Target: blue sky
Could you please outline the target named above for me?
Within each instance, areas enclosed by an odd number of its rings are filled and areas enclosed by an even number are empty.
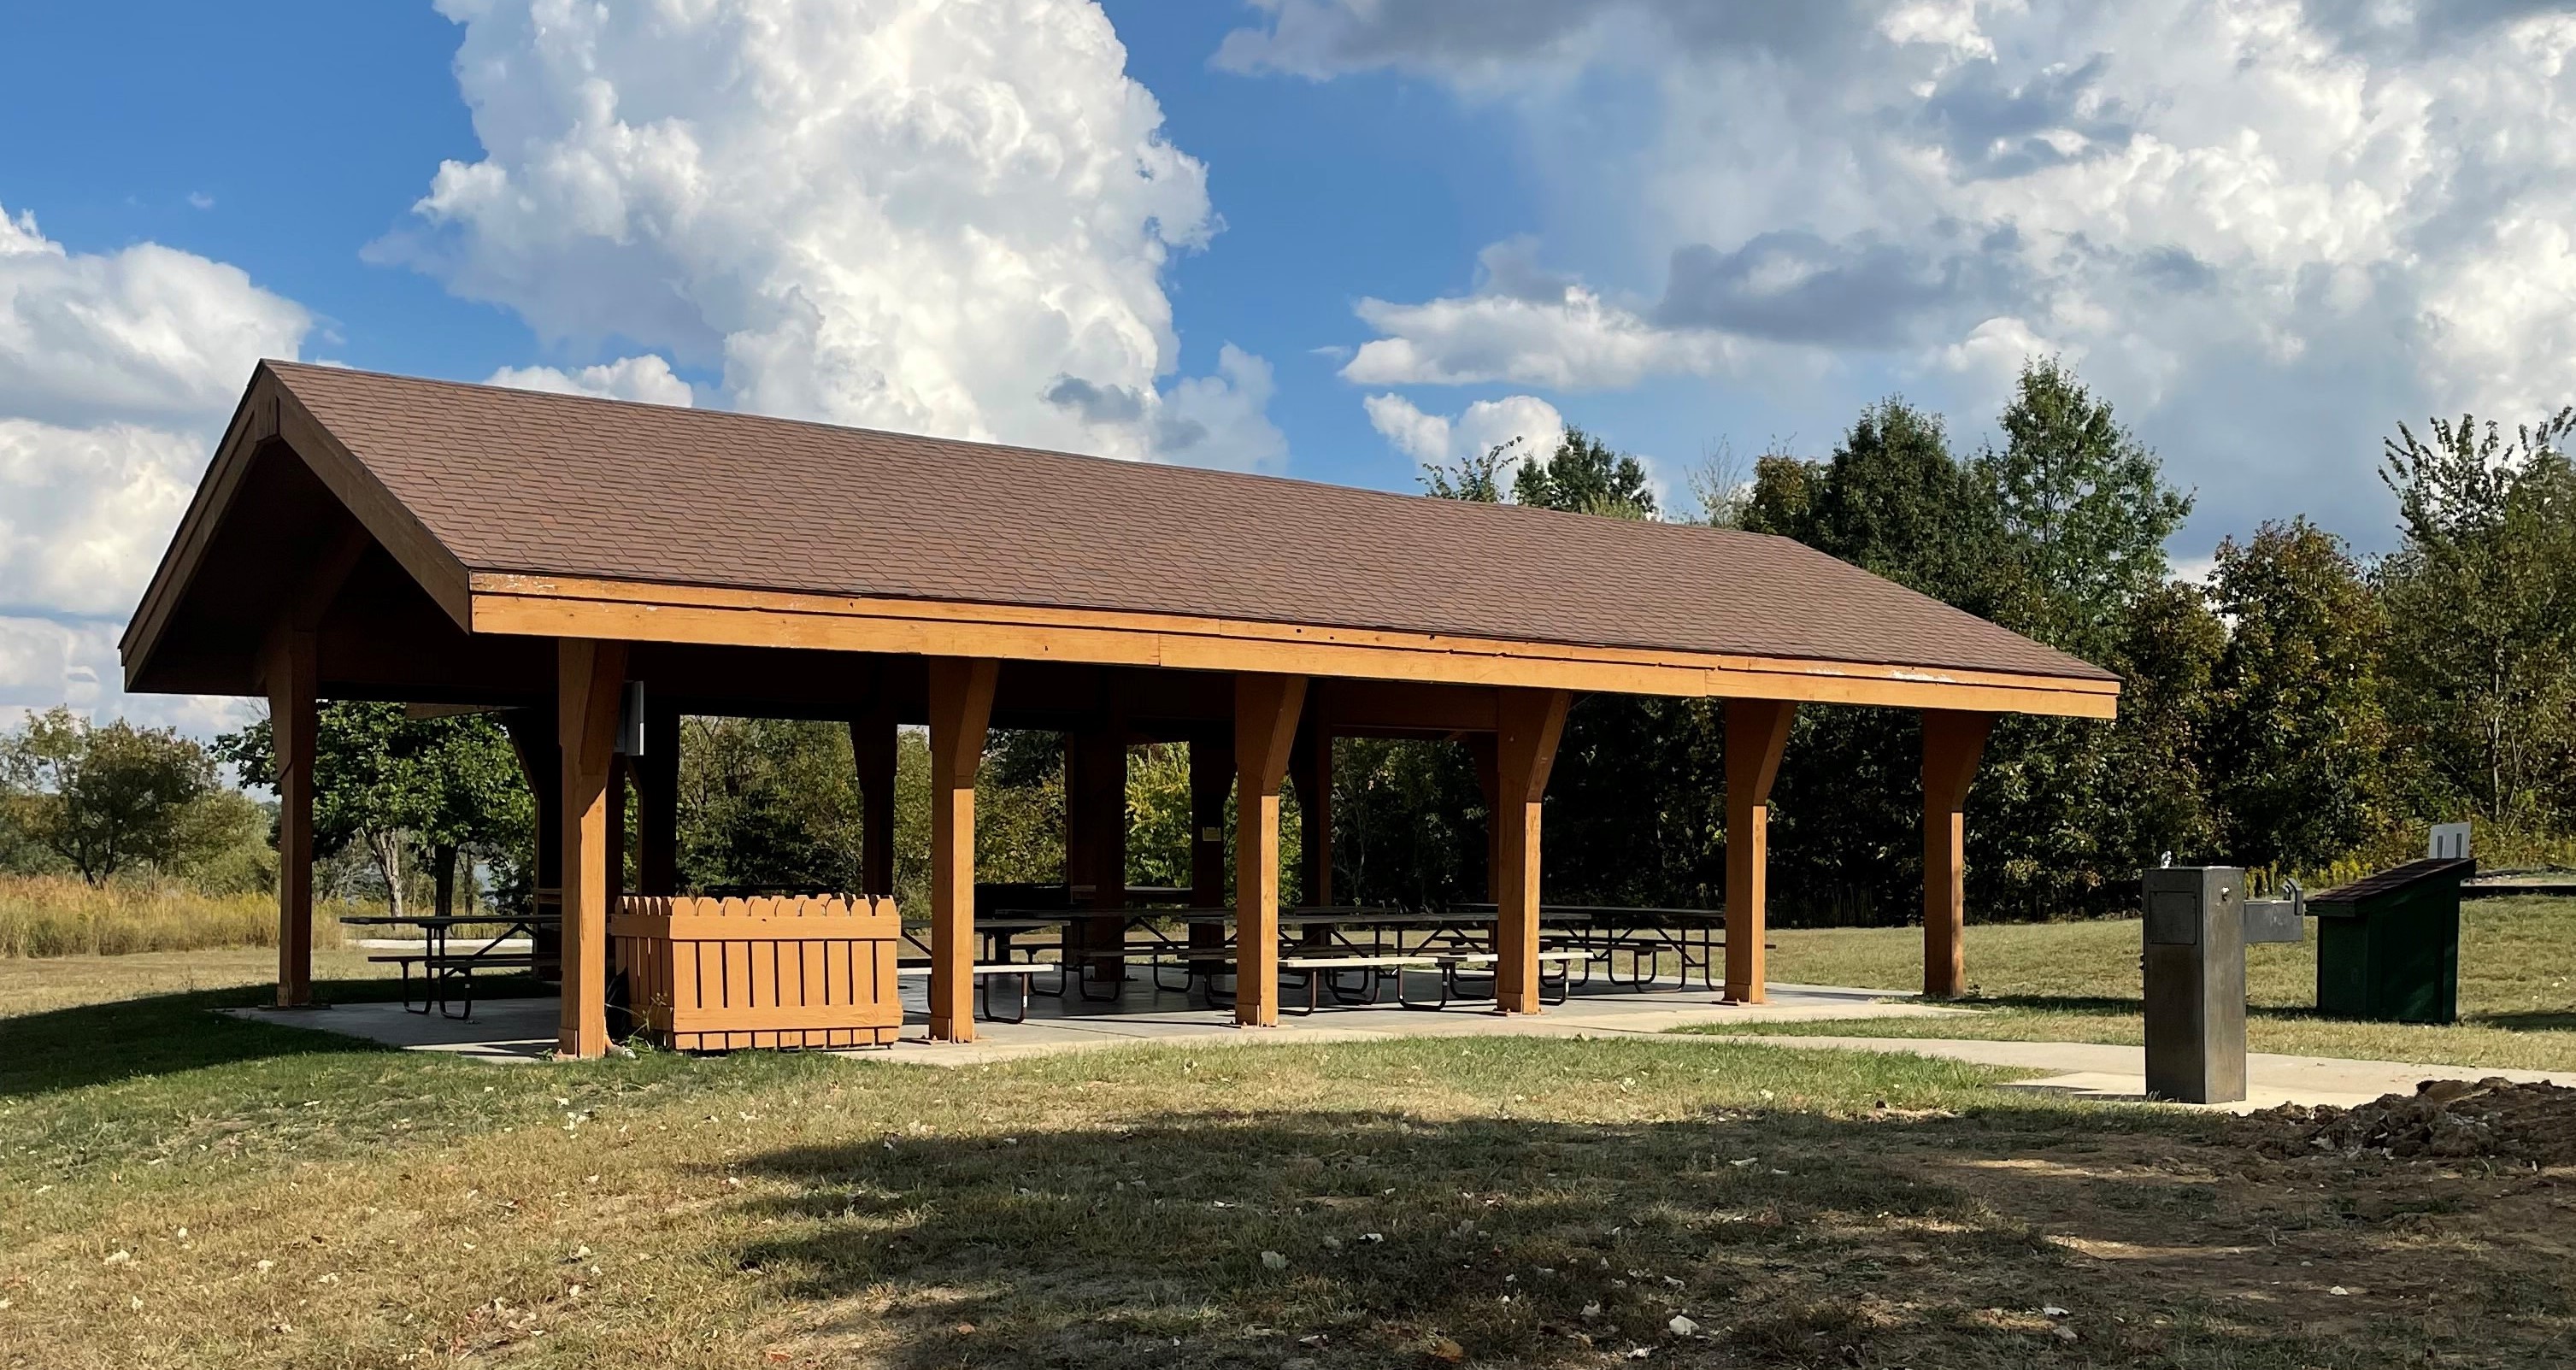
[[[104,252],[147,239],[232,264],[319,316],[307,354],[366,368],[479,380],[508,365],[593,363],[616,349],[545,343],[505,308],[457,298],[425,274],[365,260],[364,247],[403,224],[442,159],[474,160],[481,151],[452,69],[460,31],[426,4],[349,5],[303,1],[220,15],[201,5],[170,3],[38,8],[0,56],[0,119],[14,129],[54,128],[67,136],[0,142],[0,207],[37,214],[46,236],[75,251]],[[1147,0],[1105,7],[1129,53],[1128,71],[1161,101],[1171,142],[1209,165],[1210,194],[1225,226],[1205,250],[1180,256],[1168,276],[1184,371],[1207,371],[1225,340],[1271,360],[1282,376],[1270,416],[1289,435],[1292,473],[1325,480],[1411,489],[1413,463],[1374,431],[1325,348],[1356,341],[1351,301],[1363,295],[1413,299],[1467,286],[1478,248],[1532,227],[1508,131],[1422,82],[1374,75],[1334,84],[1217,72],[1209,57],[1246,16],[1224,5]]]
[[[1715,451],[1824,453],[1859,405],[1896,390],[1950,415],[1958,442],[1975,445],[2025,356],[2061,354],[2104,393],[2201,503],[2172,550],[2186,567],[2261,520],[2305,512],[2372,551],[2391,536],[2372,463],[2394,423],[2467,408],[2513,421],[2567,401],[2576,334],[2576,105],[2567,7],[2500,0],[2392,7],[2328,0],[2146,0],[2118,7],[1932,0],[1822,0],[1795,7],[1678,0],[846,0],[754,0],[587,8],[557,0],[396,0],[225,8],[161,3],[21,7],[0,56],[0,446],[0,709],[68,701],[208,727],[234,705],[121,698],[112,642],[255,355],[269,354],[1411,488],[1420,463],[1578,423],[1647,458],[1677,500],[1689,469]]]

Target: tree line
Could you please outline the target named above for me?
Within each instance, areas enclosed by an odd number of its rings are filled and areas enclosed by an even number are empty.
[[[2475,817],[2483,850],[2567,855],[2576,820],[2576,470],[2563,450],[2576,410],[2511,429],[2465,416],[2389,436],[2377,470],[2399,513],[2397,550],[2370,558],[2301,517],[2222,539],[2204,580],[2177,579],[2165,549],[2192,506],[2108,404],[2058,361],[2027,365],[1990,441],[1962,451],[1942,416],[1892,397],[1866,407],[1821,458],[1769,451],[1742,472],[1715,461],[1692,475],[1701,521],[1793,539],[2117,672],[2126,684],[2116,722],[2008,717],[1997,724],[1970,801],[1969,881],[1980,916],[2045,917],[2129,908],[2135,870],[2163,859],[2241,864],[2277,874],[2338,874],[2419,847],[2424,823]],[[219,776],[223,766],[253,787],[274,781],[265,721],[201,746],[173,732],[86,721],[60,709],[31,716],[0,740],[0,866],[109,878],[132,871],[235,886],[274,878],[267,814]],[[534,807],[506,735],[489,716],[418,717],[396,705],[336,701],[323,708],[317,757],[317,841],[343,894],[450,905],[514,904],[532,885]],[[1546,898],[1634,906],[1713,907],[1725,884],[1723,702],[1595,695],[1571,711],[1547,802]],[[1919,725],[1901,710],[1801,707],[1772,796],[1772,898],[1784,922],[1902,922],[1920,908]],[[862,802],[843,724],[691,717],[682,729],[680,869],[692,890],[857,888]],[[1342,738],[1336,747],[1333,850],[1337,899],[1426,906],[1484,897],[1486,816],[1467,749],[1453,742]],[[1644,464],[1576,428],[1543,453],[1510,443],[1422,473],[1429,497],[1532,505],[1611,517],[1666,518]],[[979,786],[978,871],[988,881],[1052,881],[1063,873],[1064,738],[1047,732],[999,732]],[[1141,885],[1188,883],[1187,745],[1133,748],[1129,762],[1130,878]],[[918,732],[897,749],[897,895],[919,898],[927,882],[928,755]],[[1299,899],[1292,818],[1286,896]]]
[[[2513,430],[2467,418],[2396,430],[2378,469],[2399,508],[2398,550],[2372,559],[2301,517],[2223,539],[2203,583],[2175,578],[2165,548],[2192,505],[2101,398],[2056,360],[2027,365],[1989,443],[1958,452],[1941,417],[1894,397],[1865,408],[1823,459],[1766,453],[1746,480],[1702,480],[1714,521],[1802,542],[2117,672],[2126,685],[2117,722],[2011,717],[1999,721],[1970,801],[1971,900],[1984,915],[2049,916],[2130,907],[2134,871],[2163,859],[2238,864],[2277,874],[2332,875],[2420,846],[2425,823],[2475,817],[2486,851],[2561,852],[2576,812],[2576,475],[2559,444],[2576,425],[2570,410]],[[1595,697],[1571,717],[1549,809],[1551,896],[1617,903],[1707,904],[1723,890],[1721,703]],[[1919,724],[1901,710],[1802,707],[1774,790],[1772,891],[1784,914],[1819,921],[1899,921],[1919,905]],[[1523,464],[1511,487],[1520,501],[1650,518],[1657,512],[1614,454],[1572,432],[1543,463]],[[1480,498],[1472,470],[1431,472],[1432,493]]]

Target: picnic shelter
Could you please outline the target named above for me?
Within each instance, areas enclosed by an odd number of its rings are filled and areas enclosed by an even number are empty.
[[[933,770],[927,1033],[938,1041],[975,1036],[975,785],[991,728],[1045,728],[1068,736],[1067,869],[1085,928],[1115,930],[1127,904],[1124,757],[1133,742],[1189,742],[1193,909],[1231,908],[1204,943],[1231,966],[1235,1021],[1274,1024],[1280,1007],[1280,794],[1293,775],[1304,816],[1305,904],[1331,907],[1331,739],[1345,736],[1450,737],[1473,749],[1492,812],[1492,1006],[1509,1014],[1541,1008],[1541,802],[1569,706],[1599,691],[1724,700],[1727,854],[1723,994],[1763,998],[1767,792],[1801,703],[1912,709],[1922,715],[1925,991],[1962,991],[1964,805],[1991,722],[2005,713],[2111,718],[2120,682],[2101,669],[1785,539],[1737,531],[1424,498],[1268,477],[270,361],[258,366],[120,646],[129,690],[265,697],[274,725],[279,773],[280,1005],[309,998],[316,702],[342,698],[497,713],[517,745],[539,806],[538,897],[559,907],[562,1053],[606,1050],[610,983],[613,925],[678,936],[678,732],[683,715],[825,719],[850,726],[864,802],[863,913],[892,892],[897,729],[926,727]],[[623,885],[627,786],[635,792],[636,889]],[[1115,968],[1124,940],[1099,940],[1093,955]],[[1225,894],[1229,798],[1235,893]]]

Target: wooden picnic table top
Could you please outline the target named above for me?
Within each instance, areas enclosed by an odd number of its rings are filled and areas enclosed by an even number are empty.
[[[1655,926],[1659,924],[1681,925],[1723,921],[1725,915],[1723,909],[1561,905],[1541,905],[1542,920],[1556,915],[1575,917],[1600,925]],[[1485,913],[1495,908],[1490,904],[1467,904],[1460,907]]]
[[[1478,924],[1494,921],[1493,910],[1442,911],[1330,907],[1282,909],[1276,918],[1281,926],[1331,925],[1357,927],[1403,927]],[[1233,921],[1236,912],[1231,909],[1186,911],[1179,921],[1199,923]],[[1586,916],[1576,911],[1542,909],[1542,921],[1562,924],[1586,921]]]
[[[559,926],[562,920],[557,914],[478,914],[474,915],[363,915],[342,916],[337,920],[345,926],[394,926],[444,929],[467,925],[516,926]]]

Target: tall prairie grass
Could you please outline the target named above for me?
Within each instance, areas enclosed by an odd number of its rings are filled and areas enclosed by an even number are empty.
[[[275,895],[258,893],[210,895],[171,885],[114,882],[95,888],[76,878],[56,876],[0,876],[0,957],[34,957],[274,946],[279,930]],[[314,945],[333,948],[343,941],[338,915],[350,911],[341,905],[316,903]]]

